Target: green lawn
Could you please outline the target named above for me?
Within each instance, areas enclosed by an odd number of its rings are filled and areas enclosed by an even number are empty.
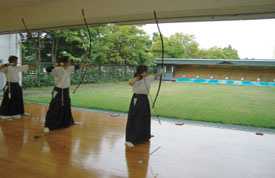
[[[152,112],[155,115],[185,119],[233,124],[247,125],[259,127],[275,128],[275,88],[263,87],[255,87],[215,85],[195,84],[186,84],[172,83],[163,83],[158,101],[156,107]],[[124,82],[117,83],[94,84],[82,85],[79,89],[76,94],[71,94],[73,106],[127,112],[131,95],[131,88]],[[50,101],[52,87],[49,88],[29,89],[25,91],[25,100],[33,102],[46,103]],[[157,86],[156,82],[152,91],[152,97],[154,98]]]

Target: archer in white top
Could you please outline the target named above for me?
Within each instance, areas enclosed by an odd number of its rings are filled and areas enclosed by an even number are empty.
[[[148,95],[150,92],[151,86],[155,79],[161,75],[163,73],[162,70],[158,73],[154,75],[148,75],[147,70],[147,66],[145,72],[140,73],[140,75],[137,71],[138,75],[136,73],[136,77],[132,78],[134,79],[129,80],[129,85],[132,86],[133,93],[138,94],[143,94]]]
[[[6,65],[0,69],[0,71],[4,73],[7,79],[7,82],[11,82],[18,83],[20,80],[20,76],[21,72],[26,72],[28,69],[28,65],[16,66],[18,65],[7,64],[9,65]]]
[[[155,79],[155,76],[146,76],[141,79],[140,79],[137,77],[136,77],[128,83],[132,86],[133,93],[138,94],[143,94],[148,95],[150,92],[151,86]]]
[[[71,66],[71,65],[69,66],[58,66],[53,69],[50,73],[54,77],[55,85],[56,87],[64,89],[65,88],[69,88],[71,84],[71,74],[76,70],[75,66]]]
[[[152,84],[155,78],[160,75],[150,76],[148,74],[148,67],[144,65],[139,65],[137,68],[133,79],[129,81],[129,85],[131,85],[134,93],[131,100],[128,115],[126,127],[126,140],[125,144],[129,147],[134,147],[135,144],[144,143],[149,141],[151,137],[151,118],[150,103],[148,97],[150,90]]]
[[[18,56],[10,56],[8,60],[9,62],[10,63],[6,64],[0,66],[0,71],[4,73],[7,79],[7,83],[4,89],[4,92],[2,102],[0,108],[0,114],[1,118],[6,119],[20,118],[24,113],[24,105],[22,88],[19,84],[21,71],[22,72],[24,72],[28,70],[28,66],[27,65],[19,66],[17,64],[18,60]]]

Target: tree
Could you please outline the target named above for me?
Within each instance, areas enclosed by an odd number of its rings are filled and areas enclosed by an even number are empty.
[[[151,42],[149,36],[142,30],[136,26],[127,26],[107,25],[102,26],[94,27],[90,29],[92,39],[92,43],[91,56],[89,56],[90,62],[98,64],[105,64],[109,63],[116,64],[124,64],[135,65],[143,63],[151,63],[152,57],[150,54]],[[43,39],[40,39],[44,45],[41,54],[44,61],[48,61],[55,62],[57,56],[61,53],[65,53],[70,56],[73,60],[77,61],[81,61],[88,53],[89,47],[89,40],[87,30],[83,28],[75,28],[71,29],[53,30],[43,32]],[[24,43],[23,48],[26,56],[32,56],[33,50],[31,50],[31,46],[34,46],[34,44],[29,44],[30,40],[26,38],[26,43]]]
[[[151,42],[149,37],[144,31],[140,29],[136,26],[126,26],[108,25],[107,27],[109,31],[106,34],[105,39],[105,43],[108,48],[107,52],[108,62],[116,64],[135,65],[147,63],[147,64],[151,63],[152,59],[152,57],[150,54]]]
[[[165,57],[170,58],[180,58],[189,59],[196,58],[217,59],[239,59],[238,51],[235,49],[230,45],[229,46],[224,48],[214,47],[207,49],[200,49],[198,44],[195,40],[194,36],[180,33],[174,33],[176,34],[169,36],[171,37],[163,37],[164,41],[165,53]],[[158,34],[154,32],[152,40],[152,50],[151,48],[152,53],[155,58],[159,58],[161,55],[161,42]]]
[[[172,58],[184,58],[186,59],[191,58],[195,58],[198,56],[199,50],[198,43],[194,40],[194,36],[192,35],[188,35],[180,33],[174,33],[176,34],[172,35],[168,38],[169,37],[164,37],[165,57]],[[161,55],[161,42],[158,36],[158,34],[154,33],[153,38],[152,52],[155,57],[160,57]]]
[[[39,58],[41,58],[41,62],[55,62],[58,55],[65,52],[68,55],[75,61],[82,61],[83,59],[87,59],[92,63],[100,65],[107,64],[116,64],[131,65],[146,64],[151,65],[153,60],[151,59],[161,57],[161,42],[158,33],[154,33],[152,39],[138,26],[122,26],[110,24],[94,27],[90,27],[92,42],[91,56],[87,56],[89,52],[89,40],[86,28],[75,28],[69,29],[51,30],[33,33],[33,39],[26,38],[27,34],[22,34],[23,39],[22,52],[25,61],[31,62],[35,61]],[[179,33],[175,33],[169,37],[163,37],[164,41],[165,57],[172,58],[179,58],[190,59],[194,58],[225,59],[237,59],[239,58],[237,50],[229,46],[224,48],[214,47],[207,49],[200,49],[193,35]],[[39,57],[35,54],[39,53]],[[37,46],[39,46],[39,52],[38,50]]]
[[[224,48],[214,47],[211,48],[206,50],[200,50],[200,55],[199,53],[200,58],[213,59],[239,59],[238,51],[235,49],[233,49],[229,44],[229,46]]]

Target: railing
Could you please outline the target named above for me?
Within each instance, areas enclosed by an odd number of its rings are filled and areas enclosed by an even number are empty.
[[[117,65],[98,65],[96,66],[88,67],[85,69],[81,69],[75,72],[72,76],[71,83],[74,84],[78,84],[81,79],[82,74],[83,70],[87,70],[87,72],[85,76],[85,78],[82,83],[93,83],[97,82],[118,81],[125,81],[132,77],[135,70],[135,66]],[[44,68],[51,65],[48,63],[45,63],[41,64],[40,70],[36,69],[30,69],[27,73],[23,74],[23,86],[24,88],[31,87],[50,86],[54,85],[53,77],[45,72],[42,72]]]

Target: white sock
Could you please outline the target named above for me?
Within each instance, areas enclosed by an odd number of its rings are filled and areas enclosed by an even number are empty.
[[[9,119],[11,117],[9,116],[0,116],[1,119]]]
[[[17,119],[21,118],[21,115],[13,115],[12,117],[13,119]]]
[[[50,132],[49,128],[45,127],[44,126],[43,132],[45,133],[49,133]]]
[[[134,144],[131,142],[126,141],[125,144],[126,146],[130,147],[134,147]]]

